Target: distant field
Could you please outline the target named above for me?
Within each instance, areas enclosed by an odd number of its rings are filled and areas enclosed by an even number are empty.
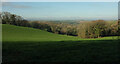
[[[120,52],[119,51],[119,40],[117,40],[118,37],[116,36],[112,37],[108,37],[93,39],[84,39],[77,37],[64,35],[60,35],[52,33],[51,33],[37,29],[32,28],[22,27],[10,25],[5,25],[5,24],[1,27],[3,27],[3,63],[17,62],[22,63],[30,62],[34,63],[49,62],[79,62],[83,63],[87,62],[87,63],[91,62],[96,63],[102,62],[115,63],[119,63]]]

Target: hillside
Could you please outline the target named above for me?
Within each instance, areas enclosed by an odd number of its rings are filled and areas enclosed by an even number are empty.
[[[2,32],[3,30],[3,41],[55,41],[70,40],[77,40],[80,38],[71,36],[63,35],[62,35],[51,33],[45,31],[39,30],[41,29],[36,29],[32,28],[24,27],[17,26],[4,24],[2,27],[3,27]]]
[[[118,53],[119,47],[119,40],[109,40],[117,37],[109,37],[94,39],[83,39],[76,37],[63,35],[59,35],[57,34],[51,33],[37,29],[24,27],[9,25],[3,25],[3,37],[2,50],[3,54],[2,59],[3,63],[12,63],[10,62],[17,63],[27,64],[30,63],[36,63],[41,64],[41,62],[78,62],[85,63],[83,62],[90,63],[88,62],[96,63],[103,62],[114,63],[119,62],[119,51]]]
[[[6,41],[69,41],[84,40],[106,40],[117,39],[117,37],[108,37],[93,39],[84,39],[77,37],[72,36],[62,35],[52,33],[38,29],[31,28],[27,27],[14,26],[14,25],[3,24],[2,27],[2,36],[3,34],[2,38],[4,38],[1,40]]]

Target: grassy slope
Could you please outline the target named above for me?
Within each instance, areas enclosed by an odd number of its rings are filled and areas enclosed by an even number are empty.
[[[16,62],[23,62],[21,63],[30,62],[35,62],[39,64],[41,63],[39,62],[84,62],[82,63],[87,62],[107,62],[112,63],[119,62],[119,56],[120,58],[119,51],[119,45],[118,40],[109,40],[113,37],[108,37],[96,39],[82,39],[75,37],[63,35],[60,35],[47,32],[36,29],[24,27],[21,27],[9,25],[3,25],[3,63]]]
[[[22,27],[10,25],[3,25],[3,41],[54,41],[69,40],[78,40],[79,38],[71,36],[61,35],[51,33],[37,29],[25,27]]]
[[[25,27],[22,27],[10,25],[3,25],[3,31],[2,29],[3,33],[3,41],[59,41],[72,40],[72,41],[75,40],[73,41],[80,40],[105,40],[109,39],[107,40],[111,39],[115,39],[118,37],[108,37],[93,39],[83,39],[76,37],[64,35],[55,34],[44,31],[37,29]]]

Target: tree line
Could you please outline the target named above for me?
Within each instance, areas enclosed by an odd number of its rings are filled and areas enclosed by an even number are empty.
[[[120,30],[120,26],[118,25],[120,25],[120,21],[111,22],[109,21],[99,20],[91,21],[81,22],[78,24],[74,24],[64,23],[60,22],[62,23],[49,22],[33,21],[28,21],[22,18],[22,17],[15,14],[12,14],[8,12],[2,12],[1,14],[0,12],[0,16],[2,20],[2,24],[9,24],[19,26],[30,27],[43,30],[54,33],[59,34],[67,35],[76,36],[83,38],[96,38],[108,36],[118,36],[120,35],[120,31],[118,30]]]

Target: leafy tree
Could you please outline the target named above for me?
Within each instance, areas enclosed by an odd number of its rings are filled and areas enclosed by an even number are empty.
[[[21,21],[25,20],[20,16],[13,14],[12,14],[8,12],[3,12],[0,14],[1,20],[2,18],[2,23],[5,24],[20,25]]]

